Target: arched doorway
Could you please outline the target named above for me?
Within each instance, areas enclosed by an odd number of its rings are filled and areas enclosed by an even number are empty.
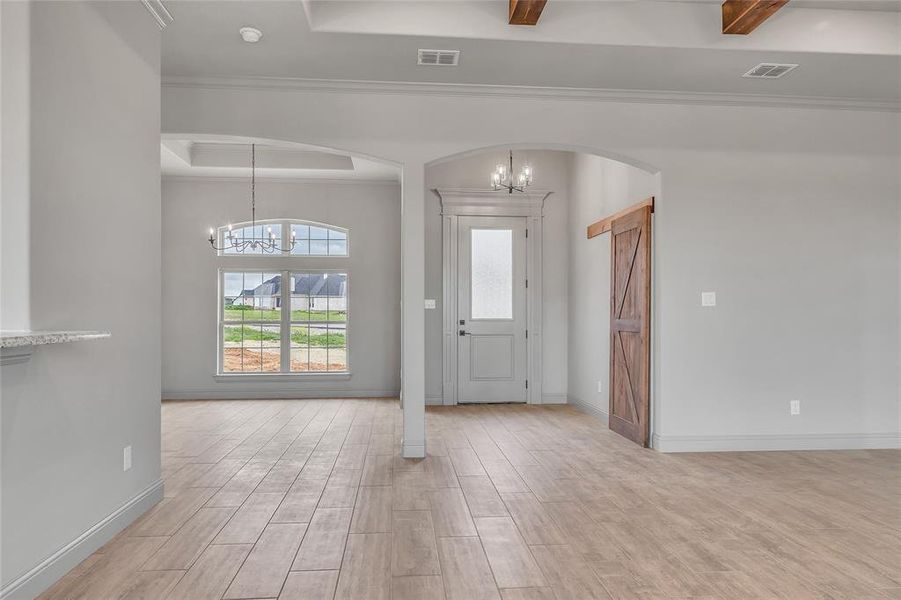
[[[474,201],[460,211],[459,202],[445,202],[446,197],[493,197],[487,186],[490,171],[512,148],[516,164],[528,160],[535,171],[533,186],[525,193],[513,195],[521,206],[529,196],[537,197],[538,212],[531,222],[529,237],[533,248],[528,255],[529,286],[533,286],[526,306],[538,313],[528,325],[527,352],[528,391],[525,397],[530,404],[572,403],[604,419],[609,419],[611,389],[619,383],[615,372],[611,378],[611,355],[622,350],[610,343],[610,321],[611,243],[605,239],[587,239],[587,225],[651,196],[660,199],[660,173],[650,165],[597,149],[555,144],[514,143],[470,150],[430,161],[426,166],[426,298],[437,297],[441,314],[426,316],[426,399],[431,405],[472,401],[460,397],[461,370],[453,367],[470,362],[472,355],[460,357],[461,348],[472,345],[471,337],[459,336],[460,325],[469,315],[459,314],[469,283],[454,287],[454,271],[471,258],[460,253],[460,248],[471,242],[454,229],[454,222],[468,210],[484,215],[486,200]],[[505,194],[491,204],[497,215],[511,216],[511,195]],[[648,399],[653,404],[651,364],[654,337],[642,342],[648,353]],[[649,317],[657,308],[649,295]]]
[[[400,388],[401,338],[401,275],[400,254],[401,168],[394,163],[329,148],[240,136],[168,134],[162,138],[163,168],[163,325],[164,329],[163,398],[269,398],[398,397]],[[224,242],[228,239],[270,238],[278,240],[276,249],[238,252]],[[215,249],[202,241],[215,235]]]

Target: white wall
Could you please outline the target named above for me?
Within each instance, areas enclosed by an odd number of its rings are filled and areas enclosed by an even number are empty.
[[[623,163],[592,155],[575,154],[572,160],[569,219],[567,235],[569,254],[568,300],[570,325],[568,343],[568,391],[569,401],[602,418],[607,418],[609,401],[610,252],[610,233],[590,239],[586,238],[586,229],[589,224],[651,196],[659,196],[657,176]]]
[[[656,390],[663,424],[662,445],[673,449],[744,446],[779,447],[799,437],[814,446],[898,445],[898,347],[898,233],[899,190],[892,171],[893,160],[822,147],[818,153],[776,152],[763,156],[737,150],[717,153],[685,152],[673,159],[663,178],[663,198],[655,217],[657,228],[657,295],[661,353]],[[717,292],[717,308],[701,308],[699,294],[704,290]],[[789,417],[789,400],[801,400],[801,416]],[[669,193],[679,189],[678,205]],[[682,402],[669,402],[675,392]]]
[[[0,124],[0,214],[0,328],[8,330],[29,328],[29,213],[30,101],[30,8],[26,2],[6,2],[0,11],[0,74]]]
[[[554,191],[545,202],[543,224],[543,288],[542,343],[543,365],[542,371],[543,399],[548,402],[565,402],[567,386],[567,341],[567,247],[568,193],[570,152],[521,149],[514,152],[514,169],[527,160],[536,170],[534,187]],[[426,359],[426,398],[429,403],[440,404],[442,395],[442,234],[440,198],[432,191],[436,188],[484,188],[495,165],[509,161],[506,150],[478,154],[431,166],[426,169],[426,212],[425,221],[426,243],[425,263],[426,277],[425,297],[437,299],[437,309],[425,311]]]
[[[160,384],[159,27],[139,3],[32,2],[30,6],[30,104],[29,203],[30,217],[30,325],[35,329],[110,329],[111,339],[38,347],[28,363],[2,366],[0,413],[2,424],[2,516],[2,585],[8,592],[11,584],[47,559],[56,558],[11,597],[27,599],[78,562],[162,495],[160,476]],[[133,446],[133,468],[123,473],[123,447]],[[67,547],[81,535],[105,523],[80,545]],[[11,3],[2,3],[4,31]],[[103,520],[126,508],[108,523]]]
[[[349,258],[264,258],[262,264],[298,268],[345,269],[348,274],[349,304],[348,331],[350,380],[334,379],[318,376],[314,379],[264,382],[240,380],[216,381],[217,307],[218,268],[259,268],[261,261],[252,257],[217,257],[205,240],[209,228],[249,219],[249,182],[193,178],[163,178],[163,337],[162,382],[164,398],[306,397],[397,396],[399,392],[400,350],[400,186],[385,182],[334,183],[257,181],[257,218],[298,218],[349,228]]]
[[[425,336],[425,265],[422,250],[426,234],[422,213],[425,195],[424,164],[468,150],[517,144],[592,150],[651,166],[661,173],[661,196],[654,219],[656,256],[654,284],[658,302],[655,377],[657,443],[665,449],[899,445],[899,180],[897,175],[901,114],[889,112],[758,105],[748,97],[724,106],[698,98],[693,104],[538,97],[475,90],[437,91],[359,86],[342,92],[340,84],[324,89],[298,82],[267,87],[233,80],[225,85],[179,81],[163,88],[163,131],[172,133],[231,134],[303,142],[381,157],[404,164],[403,214],[404,382],[405,437],[423,437],[424,365],[420,362]],[[698,294],[707,288],[718,292],[720,305],[714,310],[701,311]],[[787,400],[800,394],[803,414],[790,419]]]

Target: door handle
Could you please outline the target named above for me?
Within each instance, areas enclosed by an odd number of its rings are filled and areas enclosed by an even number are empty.
[[[471,335],[471,333],[467,332],[466,331],[461,329],[460,331],[459,329],[459,336],[462,336]]]

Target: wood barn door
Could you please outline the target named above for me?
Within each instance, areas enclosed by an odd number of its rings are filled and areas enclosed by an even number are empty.
[[[611,283],[609,428],[646,448],[649,441],[650,402],[651,238],[651,206],[642,206],[636,210],[614,218],[611,224]]]

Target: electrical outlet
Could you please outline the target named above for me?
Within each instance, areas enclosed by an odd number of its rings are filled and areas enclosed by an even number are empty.
[[[800,414],[800,400],[790,400],[790,414],[793,416]]]
[[[132,467],[132,446],[130,445],[123,448],[123,471],[129,471]]]
[[[598,381],[597,384],[597,392],[599,393],[603,393],[603,383],[602,381]]]

